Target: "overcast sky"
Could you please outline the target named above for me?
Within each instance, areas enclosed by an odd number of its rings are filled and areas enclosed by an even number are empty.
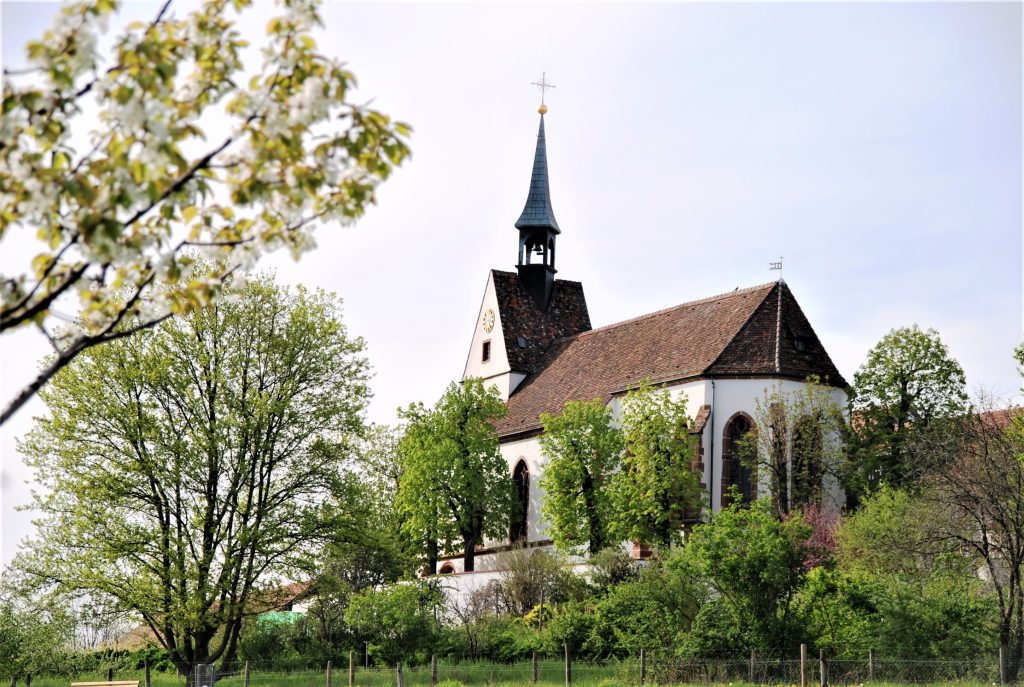
[[[1021,336],[1022,274],[1021,3],[567,4],[563,5],[330,3],[319,45],[345,59],[361,81],[358,98],[414,125],[413,159],[380,189],[379,202],[355,228],[322,227],[316,236],[320,247],[296,265],[284,254],[267,260],[282,280],[333,290],[343,297],[349,331],[364,337],[374,371],[372,421],[393,422],[395,408],[420,399],[429,403],[462,371],[488,268],[513,269],[518,235],[513,226],[526,198],[536,133],[539,93],[529,84],[544,72],[557,87],[548,94],[547,141],[553,203],[560,228],[558,276],[583,282],[594,326],[776,278],[767,263],[784,254],[785,277],[840,371],[850,380],[868,351],[889,329],[914,323],[938,329],[970,381],[1009,401],[1021,386],[1009,353]],[[29,496],[15,441],[43,408],[35,402],[0,430],[0,562],[9,560],[18,541],[30,531],[27,514],[12,511]],[[2,2],[2,61],[17,64],[24,41],[46,29],[55,4]],[[26,381],[45,347],[27,331],[0,341],[0,403]],[[32,243],[8,235],[0,253],[0,271],[24,268],[6,263]],[[257,1],[244,30],[261,32],[274,7]],[[122,14],[129,19],[150,18],[157,4],[129,1]]]

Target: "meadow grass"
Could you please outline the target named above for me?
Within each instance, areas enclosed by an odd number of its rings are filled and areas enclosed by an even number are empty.
[[[438,677],[442,687],[531,687],[531,665],[527,662],[506,665],[469,663],[439,666]],[[596,664],[574,663],[573,670],[573,687],[631,687],[639,684],[639,675],[634,662]],[[326,687],[326,674],[323,668],[298,670],[251,670],[249,687]],[[358,668],[355,678],[355,687],[396,687],[395,668]],[[539,661],[537,687],[565,687],[564,663],[557,660]],[[71,682],[104,681],[106,673],[90,673],[71,678],[40,677],[32,680],[32,687],[69,687]],[[933,687],[991,687],[991,683],[972,680],[960,681],[908,683],[882,682],[865,683],[873,687],[905,687],[909,684]],[[431,677],[429,665],[403,669],[405,687],[430,687]],[[796,687],[789,683],[776,680],[757,685],[740,681],[734,682],[671,683],[658,687],[705,687],[709,684],[728,685],[732,687]],[[186,681],[175,673],[154,671],[151,675],[151,687],[183,687]],[[243,677],[237,673],[220,677],[217,687],[243,687]],[[332,680],[333,687],[348,687],[347,665],[340,670],[333,671]],[[118,671],[115,680],[143,680],[143,671]],[[852,687],[838,681],[835,687]]]

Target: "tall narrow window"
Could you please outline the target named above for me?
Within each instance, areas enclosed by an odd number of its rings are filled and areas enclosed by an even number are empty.
[[[793,434],[792,457],[791,461],[793,505],[797,507],[820,502],[822,489],[822,466],[824,450],[824,443],[820,423],[813,415],[805,415],[796,421]]]
[[[530,476],[526,461],[521,459],[516,465],[513,474],[513,487],[516,498],[515,509],[512,514],[509,539],[511,543],[525,542],[527,538],[528,526],[529,486]]]
[[[491,352],[491,341],[484,341],[482,347],[482,362],[487,362],[490,360]]]
[[[745,437],[752,428],[752,423],[746,415],[738,414],[731,419],[726,428],[723,444],[723,480],[722,507],[730,504],[729,489],[736,487],[742,503],[751,503],[756,496],[756,489],[752,467],[743,461],[743,454]]]

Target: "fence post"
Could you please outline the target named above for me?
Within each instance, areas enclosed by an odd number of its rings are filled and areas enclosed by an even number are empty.
[[[640,683],[641,685],[645,684],[646,678],[647,668],[646,655],[645,651],[642,647],[640,650]]]
[[[873,648],[870,648],[868,652],[868,678],[869,682],[873,682],[875,679],[875,652]]]
[[[1005,651],[1006,649],[1005,645],[1000,645],[999,650],[999,680],[1001,685],[1007,684],[1006,673]]]
[[[404,687],[404,679],[403,666],[401,662],[398,662],[397,667],[397,687]]]
[[[244,664],[243,673],[243,687],[249,687],[250,683],[250,664],[247,659]]]
[[[531,665],[532,669],[531,676],[531,683],[536,684],[538,680],[538,662],[537,653],[535,650],[532,654]]]
[[[750,655],[749,672],[749,682],[752,684],[756,684],[756,664],[757,654],[755,649],[751,649]]]
[[[436,687],[438,680],[438,663],[436,653],[433,653],[431,657],[431,687]]]
[[[800,644],[800,687],[807,687],[806,670],[807,647],[806,644]]]
[[[354,687],[355,681],[355,670],[354,655],[354,651],[350,650],[349,657],[348,682],[349,687]],[[248,687],[248,685],[244,686]]]
[[[566,687],[570,686],[572,682],[572,667],[570,654],[568,644],[564,643],[565,667],[565,683]]]
[[[113,668],[108,668],[106,672],[106,681],[108,682],[112,682],[113,680],[113,672],[114,674]],[[198,669],[197,671],[197,683],[198,681]]]
[[[202,664],[197,663],[195,667],[194,674],[194,687],[202,687],[202,681],[201,677],[202,671]],[[107,682],[112,681],[112,669],[108,669],[107,674]]]
[[[819,649],[819,679],[820,687],[827,687],[828,682],[826,658],[824,649]]]
[[[151,687],[151,665],[150,661],[147,657],[144,661],[144,687]]]
[[[332,687],[332,662],[328,659],[326,667],[326,687]]]
[[[217,679],[216,671],[216,667],[214,663],[211,663],[209,667],[210,669],[210,687],[215,687]]]

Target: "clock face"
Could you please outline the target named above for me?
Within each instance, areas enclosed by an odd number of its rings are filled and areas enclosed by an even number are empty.
[[[495,321],[495,312],[491,309],[487,309],[483,316],[482,322],[485,333],[489,333],[492,331]]]

